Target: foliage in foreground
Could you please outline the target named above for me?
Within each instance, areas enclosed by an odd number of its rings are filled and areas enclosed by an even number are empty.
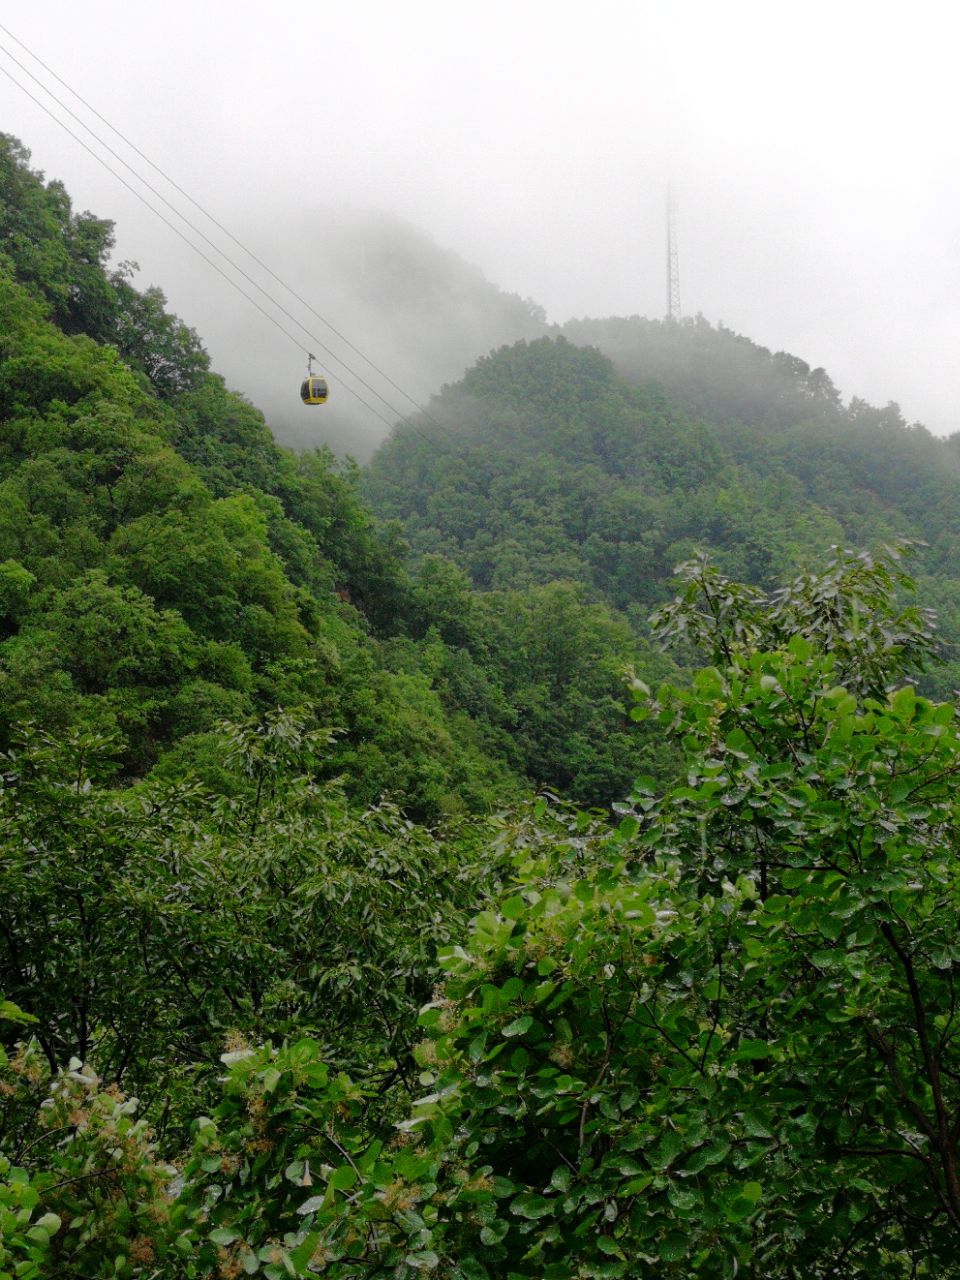
[[[308,710],[220,726],[216,739],[221,791],[181,780],[116,791],[102,781],[110,766],[111,742],[80,735],[59,744],[34,733],[3,759],[0,777],[0,856],[4,867],[0,905],[0,988],[37,1020],[34,1034],[51,1071],[75,1056],[142,1101],[160,1132],[182,1125],[202,1101],[214,1058],[229,1031],[260,1041],[309,1027],[329,1055],[385,1088],[406,1073],[415,1014],[436,979],[434,946],[457,935],[480,893],[490,862],[470,863],[479,832],[443,842],[386,803],[359,811],[347,805],[340,786],[315,777],[330,735],[312,727]]]
[[[419,1015],[424,1039],[416,1051],[423,1094],[391,1131],[374,1074],[348,1077],[315,1037],[227,1049],[221,1103],[195,1125],[190,1151],[148,1236],[150,1265],[125,1256],[56,1275],[461,1277],[465,1280],[588,1277],[947,1277],[959,1274],[960,1041],[955,990],[960,731],[952,705],[931,703],[904,681],[931,646],[925,618],[895,602],[895,588],[908,585],[893,552],[877,558],[838,555],[822,576],[804,576],[770,602],[745,593],[699,562],[686,570],[693,589],[660,618],[660,627],[707,645],[709,664],[688,690],[636,688],[638,717],[649,716],[681,744],[683,779],[659,796],[641,779],[614,832],[536,809],[501,835],[510,884],[440,958],[446,978]],[[34,1185],[63,1181],[48,1170],[64,1155],[44,1146]],[[60,1214],[52,1190],[35,1211]]]

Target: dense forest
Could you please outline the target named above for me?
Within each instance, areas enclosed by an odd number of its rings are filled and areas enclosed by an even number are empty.
[[[111,256],[112,228],[34,170],[19,142],[0,136],[0,1280],[373,1277],[520,1280],[960,1276],[960,1038],[956,996],[960,739],[953,698],[960,627],[957,443],[904,424],[895,406],[843,405],[826,373],[704,322],[580,321],[487,354],[394,433],[364,470],[325,451],[280,448],[261,414],[213,373],[199,337]]]
[[[433,399],[427,416],[396,432],[369,467],[364,490],[377,513],[402,522],[404,536],[417,555],[440,554],[461,566],[481,591],[526,589],[561,580],[575,581],[632,623],[638,638],[646,634],[646,615],[669,596],[675,565],[704,551],[730,576],[768,589],[798,568],[813,566],[830,545],[877,546],[903,537],[922,543],[916,564],[922,602],[938,608],[944,657],[960,640],[958,533],[960,435],[943,440],[905,424],[895,404],[878,410],[857,399],[844,406],[825,372],[697,319],[680,323],[634,320],[570,323],[565,335],[506,347],[477,362],[460,382]],[[947,694],[960,680],[950,663],[931,676],[937,691]]]

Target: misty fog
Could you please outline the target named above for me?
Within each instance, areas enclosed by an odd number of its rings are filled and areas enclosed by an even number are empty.
[[[327,208],[300,216],[289,241],[277,242],[255,229],[244,241],[315,310],[314,315],[271,280],[270,289],[291,313],[281,317],[286,329],[295,329],[290,316],[303,317],[303,341],[327,377],[332,394],[321,415],[301,405],[296,394],[302,370],[286,336],[272,325],[253,323],[245,305],[209,318],[216,338],[210,343],[214,367],[264,411],[277,436],[286,443],[303,446],[324,442],[363,461],[396,420],[416,413],[446,383],[457,380],[475,360],[497,346],[548,332],[544,313],[531,302],[497,288],[480,271],[412,225],[384,212]]]
[[[175,311],[199,333],[228,382],[262,406],[281,437],[365,455],[390,424],[492,347],[583,316],[661,316],[664,308],[664,193],[671,174],[678,197],[682,309],[827,369],[846,398],[900,402],[904,415],[943,435],[959,427],[960,251],[952,17],[945,5],[923,2],[905,12],[852,0],[841,7],[814,0],[800,13],[753,1],[602,0],[561,10],[543,0],[454,4],[428,0],[400,9],[378,0],[343,6],[290,2],[260,15],[215,0],[200,8],[175,0],[160,8],[93,0],[82,6],[9,0],[1,18],[3,126],[32,150],[34,165],[64,182],[76,206],[116,220],[118,258],[140,262],[139,285],[159,284]],[[389,402],[385,404],[295,327],[288,337],[225,283],[61,126],[67,117],[10,57],[14,56],[63,98],[59,75],[253,250],[403,390],[400,394],[267,278],[265,286]],[[308,349],[330,374],[332,395],[325,409],[309,414],[296,397]],[[72,107],[196,220],[201,218],[74,97]],[[97,154],[103,149],[73,121],[66,122]],[[291,322],[260,298],[284,328]]]

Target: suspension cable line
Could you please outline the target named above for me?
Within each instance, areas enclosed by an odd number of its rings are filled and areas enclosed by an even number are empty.
[[[0,70],[19,88],[44,111],[142,203],[162,221],[202,259],[239,293],[298,348],[302,350],[302,343],[274,316],[195,244],[172,222],[129,183],[82,139],[61,120],[5,67],[0,64]],[[391,430],[394,425],[345,382],[345,389]],[[342,367],[348,368],[338,360]]]
[[[439,441],[431,438],[342,359],[239,265],[105,141],[8,49],[0,43],[0,50],[28,75],[34,82],[184,223],[284,315],[296,325],[342,369],[382,402],[395,418],[435,449]],[[212,215],[131,142],[1,22],[0,28],[132,149],[243,251],[324,324],[389,384],[408,400],[427,421],[441,431],[443,427],[429,412],[277,275]],[[8,69],[0,63],[0,71],[128,190],[301,351],[304,345],[252,296],[78,135]],[[391,432],[395,424],[345,381],[344,388]]]
[[[252,250],[239,239],[198,201],[147,155],[130,139],[11,31],[0,22],[0,29],[19,46],[89,111],[107,127],[219,230],[288,293],[322,323],[351,350],[358,355],[386,382],[420,412],[424,412],[423,407],[369,357],[317,310]],[[38,83],[42,83],[21,63],[17,62]],[[8,56],[16,60],[9,50],[3,49]],[[76,119],[80,119],[67,107],[61,103]]]
[[[400,420],[407,416],[388,400],[374,387],[331,350],[327,345],[226,253],[106,142],[67,105],[50,90],[18,59],[0,43],[0,49],[33,80],[64,110],[140,182],[240,275],[244,279],[270,301],[273,305],[369,392],[376,397]],[[103,165],[129,189],[134,190],[106,162],[88,147],[86,147]],[[82,145],[86,145],[48,108],[43,107],[52,118]],[[39,105],[43,106],[9,71],[5,71],[9,78]],[[176,228],[140,195],[141,200],[169,226]],[[211,262],[191,241],[185,240],[205,261]],[[304,345],[294,338],[296,344],[301,351]],[[246,298],[250,296],[241,290]]]

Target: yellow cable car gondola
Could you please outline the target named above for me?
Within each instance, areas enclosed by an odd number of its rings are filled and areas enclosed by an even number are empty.
[[[320,405],[325,403],[328,397],[328,387],[324,376],[314,374],[312,368],[312,361],[316,358],[308,352],[307,374],[302,383],[300,392],[303,403],[307,405]]]

